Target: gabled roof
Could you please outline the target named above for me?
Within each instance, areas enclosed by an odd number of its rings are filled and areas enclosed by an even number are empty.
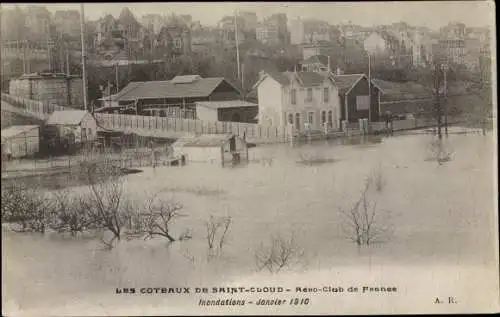
[[[297,72],[296,74],[299,81],[302,86],[307,87],[320,85],[325,81],[326,77],[323,75],[316,72]]]
[[[90,114],[89,112],[82,110],[65,110],[63,111],[56,111],[51,114],[47,121],[46,125],[79,125],[86,114]]]
[[[223,143],[231,139],[235,135],[231,134],[215,134],[213,135],[203,135],[192,137],[194,136],[188,136],[179,138],[174,144],[173,146],[184,147],[219,147],[223,145]]]
[[[124,88],[125,92],[115,99],[117,100],[122,101],[127,101],[139,99],[174,98],[184,98],[207,97],[220,85],[225,82],[238,92],[238,89],[237,89],[222,77],[215,77],[211,78],[201,78],[195,81],[187,83],[179,84],[172,83],[172,81],[159,81],[137,82],[133,82]],[[135,87],[128,87],[131,85]]]
[[[266,72],[267,75],[275,80],[282,85],[285,86],[291,83],[290,78],[290,77],[285,74],[287,73],[275,72]]]
[[[18,135],[22,133],[28,132],[34,129],[38,129],[40,127],[37,125],[15,125],[1,130],[1,140],[2,142]]]
[[[339,90],[339,94],[344,94],[348,91],[359,81],[366,75],[363,74],[346,74],[342,75],[334,75],[332,76],[335,84],[336,84]]]
[[[137,88],[142,85],[143,82],[131,82],[119,92],[110,96],[104,96],[101,98],[97,100],[102,101],[116,101],[120,99],[120,97],[129,92]]]
[[[338,88],[339,90],[339,94],[346,94],[350,92],[356,84],[364,78],[368,77],[364,74],[346,74],[340,75],[332,74],[331,76],[335,84]],[[377,89],[382,90],[380,86],[372,79],[371,81],[372,83]]]
[[[293,80],[297,80],[301,86],[306,87],[316,86],[323,83],[327,77],[323,74],[315,72],[282,72],[284,73],[276,72],[266,72],[258,82],[254,86],[254,88],[258,86],[262,80],[268,76],[272,78],[282,85],[282,86],[286,86],[290,84]]]

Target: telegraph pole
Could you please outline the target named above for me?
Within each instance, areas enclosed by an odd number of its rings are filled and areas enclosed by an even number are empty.
[[[441,141],[442,137],[441,129],[442,127],[442,113],[440,97],[440,84],[441,86],[440,79],[440,68],[439,63],[435,63],[435,76],[434,80],[435,80],[436,101],[437,126],[438,137]]]
[[[84,6],[83,2],[80,6],[81,12],[80,16],[81,32],[81,39],[82,61],[82,71],[83,93],[83,110],[87,110],[88,101],[87,90],[87,85],[86,64],[86,58],[85,37],[85,27],[84,10]]]
[[[46,32],[47,40],[47,52],[48,58],[49,72],[52,72],[52,60],[50,44],[50,26],[48,18],[46,21],[47,33]]]
[[[120,92],[119,91],[119,76],[118,61],[115,66],[115,78],[116,84],[115,82],[116,86],[116,93]]]
[[[235,26],[235,37],[236,45],[237,63],[237,67],[238,79],[241,79],[240,68],[240,63],[239,44],[238,36],[237,19],[237,10],[235,10],[234,22]]]
[[[371,116],[372,118],[371,100],[371,55],[369,51],[368,54],[368,87],[369,105],[369,120],[367,121],[371,122],[372,120]]]
[[[448,64],[446,63],[442,65],[441,68],[443,70],[444,82],[444,98],[443,105],[444,117],[445,135],[448,136],[448,123],[447,105],[447,80]]]

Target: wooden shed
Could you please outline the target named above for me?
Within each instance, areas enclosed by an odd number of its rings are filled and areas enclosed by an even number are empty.
[[[12,126],[6,129],[1,129],[1,144],[2,158],[20,158],[34,155],[39,151],[40,137],[39,133],[40,127],[36,125],[18,125],[16,126]]]
[[[174,156],[179,157],[183,156],[187,162],[205,162],[218,163],[222,165],[233,162],[248,161],[248,143],[240,137],[232,134],[225,134],[223,135],[207,135],[183,137],[177,140],[172,146]]]

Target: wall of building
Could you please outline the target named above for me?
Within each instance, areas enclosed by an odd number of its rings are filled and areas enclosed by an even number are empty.
[[[322,112],[326,112],[325,119],[326,122],[331,122],[331,128],[335,129],[339,129],[338,120],[340,116],[340,102],[338,94],[338,89],[329,81],[327,81],[322,85],[314,87],[310,87],[312,94],[312,101],[306,101],[308,88],[300,86],[297,82],[294,82],[289,86],[284,89],[283,112],[284,122],[289,122],[289,115],[292,114],[294,118],[293,123],[296,129],[304,130],[306,122],[311,124],[311,128],[317,130],[322,129]],[[292,104],[291,99],[292,91],[294,88],[296,92],[296,105]],[[324,88],[328,88],[328,101],[324,102]],[[299,125],[297,125],[297,114],[299,114]],[[312,113],[312,122],[310,122],[309,114]]]
[[[73,77],[48,77],[46,78],[40,77],[34,78],[22,78],[11,80],[9,84],[9,94],[33,100],[42,101],[46,101],[50,104],[64,106],[74,105],[80,107],[83,101],[83,86],[81,78]]]
[[[86,129],[85,136],[86,134],[86,139],[87,141],[91,140],[95,140],[97,137],[97,122],[93,116],[89,113],[85,115],[86,116],[82,119],[80,133],[82,133],[81,131],[82,129]]]
[[[375,54],[387,53],[388,51],[388,45],[384,38],[380,36],[380,35],[376,33],[372,33],[371,35],[367,37],[364,41],[364,47],[365,51]]]
[[[6,152],[10,152],[12,158],[16,158],[28,156],[33,155],[39,151],[40,136],[39,135],[39,130],[40,129],[36,128],[29,131],[22,133],[7,140],[2,144],[2,157]]]
[[[201,106],[197,106],[196,109],[196,113],[197,119],[201,120],[210,121],[218,121],[218,113],[217,109],[214,109],[206,107]]]
[[[184,147],[179,147],[174,145],[174,156],[185,155],[186,161],[191,162],[204,162],[221,163],[222,156],[221,147],[194,147],[190,146]]]
[[[364,118],[368,119],[370,110],[357,110],[357,96],[369,96],[368,84],[368,80],[364,77],[349,93],[347,96],[348,116],[348,120],[353,123],[358,122],[358,119]],[[378,95],[379,91],[372,84],[371,89],[371,100],[370,104],[371,108],[371,113],[372,121],[379,121],[379,114]],[[343,105],[342,110],[342,120],[344,120],[345,114],[345,98],[341,97],[341,101]]]
[[[258,106],[253,107],[243,107],[227,108],[223,108],[218,110],[218,121],[244,122],[245,123],[254,123],[256,118],[258,114]]]
[[[284,123],[280,114],[282,111],[283,96],[282,95],[282,86],[272,78],[268,77],[262,81],[258,87],[259,124],[283,125]]]

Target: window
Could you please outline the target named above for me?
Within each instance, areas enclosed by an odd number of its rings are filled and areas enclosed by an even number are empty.
[[[312,97],[312,88],[307,88],[306,100],[304,101],[309,102],[311,102],[313,98]]]
[[[309,112],[308,115],[308,123],[311,125],[315,124],[314,123],[314,112]]]
[[[356,96],[356,109],[357,111],[364,110],[369,110],[369,104],[370,104],[369,100],[369,96],[362,95],[364,96]]]
[[[324,124],[326,121],[326,111],[322,111],[321,114],[321,124]]]
[[[288,124],[293,124],[293,114],[290,113],[288,116]]]
[[[323,93],[323,99],[324,103],[328,103],[329,101],[329,88],[327,87],[325,87]]]
[[[92,136],[92,129],[90,128],[88,128],[88,137],[91,138]]]
[[[300,113],[296,113],[295,118],[296,128],[300,130]]]
[[[296,104],[296,89],[291,89],[291,104],[294,105]]]
[[[333,125],[333,113],[330,109],[330,111],[328,111],[328,126],[332,127]]]
[[[181,39],[177,38],[174,40],[174,44],[175,48],[181,48]]]
[[[82,140],[86,140],[86,128],[82,128],[81,131],[81,136]]]

